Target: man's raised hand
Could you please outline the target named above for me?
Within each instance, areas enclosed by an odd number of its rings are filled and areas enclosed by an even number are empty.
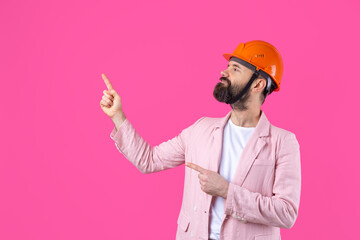
[[[107,90],[105,90],[104,89],[102,98],[100,102],[101,110],[102,108],[103,112],[113,120],[115,119],[113,118],[124,118],[124,114],[122,108],[121,99],[120,97],[114,89],[111,83],[104,73],[103,75],[102,73],[102,77],[107,87]]]

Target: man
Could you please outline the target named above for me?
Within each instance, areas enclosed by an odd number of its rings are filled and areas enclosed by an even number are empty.
[[[273,45],[263,41],[251,41],[239,44],[232,54],[222,54],[229,62],[228,68],[222,71],[220,81],[215,87],[213,94],[218,101],[230,104],[232,110],[223,118],[202,117],[175,137],[154,147],[150,146],[135,130],[122,111],[120,96],[115,91],[106,76],[102,76],[109,90],[103,90],[104,94],[100,103],[102,110],[111,118],[115,125],[110,135],[119,151],[143,173],[151,173],[186,164],[183,200],[178,220],[176,239],[226,239],[256,240],[281,239],[280,228],[291,228],[296,220],[300,202],[301,180],[300,149],[294,133],[274,126],[269,122],[264,112],[260,109],[267,95],[274,91],[279,91],[283,69],[282,57]]]

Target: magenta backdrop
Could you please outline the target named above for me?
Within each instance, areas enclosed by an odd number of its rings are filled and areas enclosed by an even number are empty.
[[[0,1],[1,47],[1,140],[0,149],[0,239],[56,240],[61,239],[175,239],[176,223],[182,200],[184,173],[184,166],[148,175],[142,174],[119,153],[109,135],[114,125],[98,106],[105,86],[100,74],[105,72],[122,98],[125,114],[142,136],[153,146],[174,137],[202,116],[223,117],[231,109],[227,105],[218,103],[212,96],[212,91],[227,63],[221,54],[233,51],[238,43],[256,39],[268,41],[278,48],[284,58],[284,74],[280,92],[275,92],[267,98],[263,108],[272,124],[295,133],[300,144],[302,168],[302,191],[298,218],[293,228],[281,230],[283,239],[353,239],[358,235],[359,209],[359,157],[357,153],[360,121],[356,96],[359,92],[359,42],[358,25],[360,21],[358,1],[231,1],[196,1],[192,0],[164,1]]]

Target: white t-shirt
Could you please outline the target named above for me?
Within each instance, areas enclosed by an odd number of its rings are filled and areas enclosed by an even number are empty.
[[[224,129],[223,142],[223,147],[221,161],[219,169],[219,174],[225,179],[229,182],[232,182],[235,172],[237,166],[241,155],[245,146],[251,135],[255,129],[255,127],[241,127],[234,124],[230,117]],[[214,197],[214,200],[211,205],[210,224],[210,239],[220,239],[220,229],[224,212],[224,198],[220,197]]]

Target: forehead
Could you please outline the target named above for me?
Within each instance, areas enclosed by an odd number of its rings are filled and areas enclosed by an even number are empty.
[[[243,73],[249,73],[249,75],[252,71],[253,73],[253,71],[244,65],[236,61],[231,60],[228,62],[228,66],[235,66],[239,68]]]
[[[235,61],[231,60],[229,61],[229,65],[239,66],[240,67],[245,67],[243,65]]]
[[[251,72],[251,70],[245,66],[238,62],[231,60],[230,59],[228,66],[233,66],[238,67],[241,71],[246,72]]]

